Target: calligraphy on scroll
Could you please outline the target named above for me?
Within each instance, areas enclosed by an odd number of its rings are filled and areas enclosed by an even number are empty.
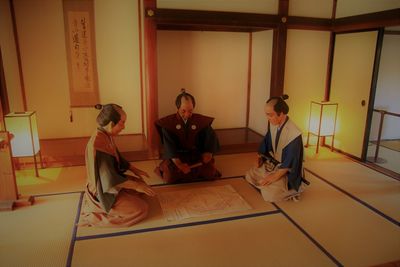
[[[66,33],[66,39],[68,66],[68,71],[70,88],[71,107],[88,106],[92,106],[99,102],[96,60],[93,12],[93,1],[84,1],[64,0],[64,17]]]

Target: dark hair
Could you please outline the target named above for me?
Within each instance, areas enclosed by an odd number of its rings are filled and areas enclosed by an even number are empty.
[[[268,100],[265,102],[268,103],[273,102],[270,104],[273,104],[274,111],[279,115],[282,113],[286,115],[289,111],[289,107],[285,101],[285,100],[289,98],[289,96],[285,94],[279,97],[272,97]]]
[[[180,108],[182,100],[182,97],[186,99],[187,100],[191,100],[194,108],[195,106],[195,99],[191,94],[187,93],[186,92],[184,88],[182,88],[181,91],[181,93],[176,97],[175,104],[178,109]]]
[[[116,124],[120,121],[121,117],[121,113],[120,112],[122,109],[122,107],[116,104],[108,104],[104,105],[100,104],[96,104],[94,107],[99,110],[101,110],[96,119],[97,123],[101,126],[105,126],[110,123],[110,121]]]

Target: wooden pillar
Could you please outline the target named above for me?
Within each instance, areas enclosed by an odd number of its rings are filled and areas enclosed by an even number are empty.
[[[157,82],[157,31],[156,24],[154,20],[154,14],[156,7],[156,0],[144,0],[144,10],[145,14],[144,25],[145,60],[145,68],[146,108],[146,118],[147,138],[149,147],[153,149],[157,147],[159,142],[159,137],[157,136],[157,132],[154,125],[155,120],[158,119],[158,105]]]
[[[273,37],[273,41],[272,62],[271,75],[270,96],[279,96],[283,94],[284,88],[285,61],[286,51],[287,31],[286,20],[287,22],[289,0],[280,0],[279,3],[278,15],[280,16],[281,20],[278,26],[274,30]]]
[[[334,48],[335,38],[335,33],[331,31],[330,34],[330,40],[328,54],[328,63],[326,75],[325,91],[324,96],[324,101],[329,101],[330,99],[330,89],[332,73],[333,65]],[[332,21],[335,19],[336,13],[337,0],[333,0],[332,14],[331,17]]]

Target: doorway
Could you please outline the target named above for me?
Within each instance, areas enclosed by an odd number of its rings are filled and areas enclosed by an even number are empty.
[[[399,76],[400,70],[400,26],[386,28],[384,32],[381,52],[375,96],[373,104],[373,110],[369,135],[366,161],[374,166],[400,175],[400,87],[399,89],[400,80]]]

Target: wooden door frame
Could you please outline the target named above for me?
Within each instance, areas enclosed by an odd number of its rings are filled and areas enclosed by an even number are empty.
[[[4,120],[4,116],[10,112],[8,97],[5,79],[3,62],[2,57],[1,46],[0,49],[0,130],[5,129]]]

